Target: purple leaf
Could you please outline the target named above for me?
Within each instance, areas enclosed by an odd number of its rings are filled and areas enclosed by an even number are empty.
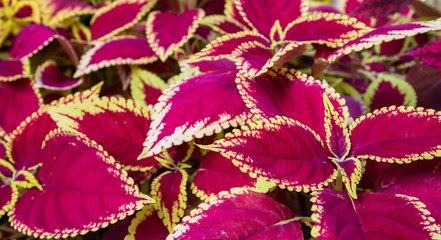
[[[187,10],[179,15],[176,15],[172,13],[156,11],[150,13],[147,22],[146,33],[149,44],[163,62],[178,48],[180,47],[188,41],[199,26],[199,20],[201,20],[205,14],[202,9],[190,9],[192,10]]]
[[[214,72],[185,79],[166,89],[155,106],[152,117],[153,121],[144,144],[144,149],[140,158],[160,153],[162,149],[190,141],[194,138],[198,138],[211,135],[231,126],[241,125],[248,121],[250,114],[238,91],[234,81],[235,77],[235,73],[225,72]]]
[[[84,54],[82,56],[76,72],[74,75],[75,78],[106,67],[118,65],[129,65],[146,64],[151,63],[157,60],[157,57],[149,45],[146,38],[141,37],[125,36],[116,38],[103,42],[97,43],[94,47]],[[115,49],[119,49],[119,51],[115,51]]]
[[[154,206],[157,211],[159,217],[167,228],[169,232],[172,232],[174,227],[179,223],[184,215],[184,211],[187,207],[187,197],[186,186],[188,178],[188,174],[185,170],[181,169],[177,171],[168,171],[160,175],[152,181],[151,187],[152,189],[151,194],[156,203]]]
[[[164,225],[162,221],[158,216],[156,211],[154,210],[153,205],[146,205],[141,211],[136,214],[136,217],[132,220],[131,224],[128,229],[129,233],[124,240],[163,240],[169,235],[169,231],[167,229]]]
[[[439,71],[441,71],[441,39],[440,39],[430,42],[424,46],[416,49],[405,54],[406,55],[410,55],[415,57],[419,59],[425,64],[435,68]]]
[[[408,72],[406,76],[406,80],[410,83],[415,90],[417,94],[418,98],[418,106],[426,108],[434,109],[438,111],[441,110],[441,72],[437,71],[436,69],[420,63],[412,67]]]
[[[304,191],[319,189],[329,184],[336,176],[337,172],[332,165],[327,160],[327,153],[322,141],[318,135],[312,130],[306,126],[294,120],[284,117],[278,117],[276,118],[264,119],[248,126],[243,126],[241,130],[236,130],[226,135],[225,138],[217,141],[214,144],[203,147],[206,149],[216,151],[233,161],[234,165],[238,166],[242,171],[247,173],[252,177],[261,179],[270,183],[289,190]]]
[[[18,196],[18,192],[17,188],[13,183],[12,185],[6,184],[0,181],[0,217],[2,216],[10,210],[14,206],[17,201]],[[2,163],[0,161],[0,167],[2,167]],[[1,177],[1,172],[0,175]]]
[[[222,191],[228,191],[232,188],[238,187],[256,190],[257,179],[252,179],[249,175],[244,173],[237,167],[229,159],[224,157],[219,153],[210,151],[203,156],[200,164],[195,174],[192,185],[193,193],[203,200],[205,200],[217,194]]]
[[[226,16],[222,15],[211,15],[206,17],[201,20],[201,25],[206,25],[208,26],[215,31],[224,34],[236,33],[245,30],[243,26],[238,22]]]
[[[113,159],[94,142],[84,137],[58,129],[50,133],[44,144],[40,158],[44,161],[38,173],[38,178],[44,191],[34,188],[30,189],[21,196],[16,204],[9,214],[9,219],[13,227],[24,233],[45,238],[53,238],[73,236],[97,230],[124,218],[129,215],[133,214],[135,210],[141,209],[145,204],[153,202],[151,198],[139,192],[132,179],[128,177],[126,172],[120,169]]]
[[[361,239],[371,240],[382,239],[436,239],[439,235],[439,226],[436,225],[424,205],[416,198],[404,195],[394,194],[372,193],[358,193],[358,199],[351,199],[346,193],[328,189],[324,189],[315,193],[311,200],[314,204],[312,208],[314,212],[312,218],[315,223],[311,233],[317,240],[352,239],[356,240]]]
[[[132,96],[136,104],[143,105],[143,106],[154,105],[158,102],[158,99],[162,93],[167,87],[167,83],[159,77],[153,73],[146,70],[140,68],[132,67],[131,76],[130,88]]]
[[[38,110],[42,105],[42,100],[40,95],[31,80],[27,78],[21,79],[10,82],[0,82],[0,102],[2,107],[0,109],[0,135],[6,136],[12,133],[17,126],[29,116],[34,112]]]
[[[42,6],[41,7],[43,22],[48,26],[56,26],[57,24],[61,24],[62,21],[69,18],[79,15],[93,14],[97,9],[97,8],[82,1],[76,0],[45,0],[41,1]]]
[[[55,61],[49,60],[41,65],[37,68],[35,74],[35,78],[36,86],[48,89],[55,90],[68,90],[78,86],[82,83],[82,79],[78,79],[68,78],[60,69],[57,65]]]
[[[13,81],[17,80],[21,78],[27,78],[31,77],[30,72],[29,66],[29,62],[27,59],[15,60],[1,60],[0,58],[0,81]]]
[[[369,0],[365,0],[352,11],[350,12],[351,16],[364,17],[368,18],[374,16],[375,18],[384,17],[399,12],[415,0]]]
[[[204,203],[194,210],[175,228],[173,233],[167,237],[167,240],[180,239],[180,240],[193,239],[273,239],[271,238],[284,240],[293,239],[303,239],[300,223],[294,219],[295,215],[287,208],[264,194],[257,193],[243,189],[235,189],[228,192],[222,192],[218,196],[211,199],[208,203]]]
[[[351,133],[352,153],[355,157],[362,158],[369,158],[378,161],[384,161],[401,163],[406,162],[406,163],[420,159],[430,159],[441,154],[441,115],[433,110],[426,110],[418,108],[393,107],[395,106],[375,111],[356,120],[351,126]]]
[[[129,28],[135,24],[149,11],[156,4],[157,0],[119,0],[111,3],[106,6],[101,8],[96,12],[91,21],[90,29],[92,36],[92,40],[105,40],[110,38],[116,35],[124,30]]]

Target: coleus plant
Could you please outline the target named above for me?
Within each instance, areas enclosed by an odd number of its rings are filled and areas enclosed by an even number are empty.
[[[423,82],[437,83],[436,47],[438,36],[433,33],[441,28],[438,11],[419,1],[343,1],[346,6],[342,13],[306,0],[292,1],[196,1],[128,0],[94,2],[53,0],[3,2],[9,23],[14,23],[14,31],[0,37],[4,41],[0,63],[0,211],[1,217],[0,238],[16,238],[25,235],[42,238],[119,239],[270,239],[377,239],[384,237],[399,239],[440,239],[441,213],[439,203],[441,128],[439,112],[419,108],[436,102],[436,84],[428,91]],[[420,83],[418,71],[430,69],[431,79]],[[381,19],[375,21],[367,16],[381,12]],[[304,74],[312,73],[324,82]],[[381,44],[380,51],[369,48]],[[400,40],[398,49],[391,41]],[[23,16],[33,16],[23,21],[18,19]],[[406,58],[414,61],[398,62]]]

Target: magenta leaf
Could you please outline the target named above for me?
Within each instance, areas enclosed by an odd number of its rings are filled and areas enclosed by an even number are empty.
[[[154,171],[158,164],[154,157],[145,158],[138,161],[137,158],[139,154],[143,149],[142,144],[146,137],[146,134],[151,124],[150,114],[147,108],[134,104],[132,100],[126,100],[122,98],[113,98],[102,97],[76,101],[72,104],[68,104],[55,110],[50,111],[53,118],[57,123],[59,127],[73,131],[77,131],[99,144],[114,158],[117,163],[122,165],[124,169],[150,171]]]
[[[55,39],[59,42],[72,61],[76,64],[78,63],[78,58],[73,48],[70,43],[66,38],[59,34],[55,32],[51,29],[43,25],[39,24],[29,24],[18,34],[14,40],[10,50],[10,57],[18,59],[29,58],[34,55],[46,46]]]
[[[314,14],[303,17],[288,25],[284,32],[284,40],[288,40],[300,42],[309,42],[321,44],[325,44],[326,46],[334,48],[338,47],[355,38],[360,36],[368,30],[365,24],[345,15],[330,13],[324,13],[320,14]]]
[[[231,126],[241,125],[248,121],[250,114],[238,91],[234,81],[235,77],[234,73],[220,71],[196,76],[185,79],[166,89],[155,106],[152,117],[153,121],[144,144],[144,149],[141,158],[159,153],[164,149],[190,141],[194,138],[198,138],[211,135]]]
[[[397,106],[416,106],[417,100],[416,92],[415,91],[410,84],[406,82],[404,78],[398,75],[391,74],[387,73],[380,73],[375,81],[372,82],[368,87],[364,96],[364,100],[369,111],[373,111],[377,109],[381,109],[382,107]]]
[[[364,50],[376,45],[394,40],[401,39],[423,33],[431,31],[435,31],[441,29],[441,21],[437,20],[431,20],[433,21],[428,21],[408,23],[399,25],[390,26],[378,28],[362,36],[348,42],[343,46],[337,49],[328,55],[325,59],[328,63],[332,63],[340,57],[355,51],[359,51]]]
[[[137,213],[135,218],[132,220],[131,224],[128,229],[129,233],[125,238],[125,240],[163,240],[169,235],[169,231],[167,229],[164,225],[162,221],[158,216],[157,212],[154,210],[153,205],[146,205],[141,211]]]
[[[435,159],[426,161],[417,161],[410,164],[399,165],[393,164],[385,170],[377,181],[373,190],[373,191],[378,192],[396,194],[402,194],[418,198],[421,202],[425,204],[427,208],[438,223],[441,222],[441,183],[441,159],[436,157]]]
[[[131,75],[130,88],[132,96],[136,104],[143,105],[143,106],[154,105],[158,102],[158,99],[162,93],[167,87],[167,83],[155,74],[146,70],[140,68],[132,67],[131,70]]]
[[[441,94],[439,94],[441,91],[441,72],[436,69],[421,63],[419,63],[414,66],[407,72],[406,79],[412,86],[415,90],[417,94],[418,98],[418,106],[437,110],[441,110]]]
[[[203,148],[219,152],[226,157],[232,160],[234,164],[252,177],[261,179],[270,183],[289,190],[304,191],[319,189],[329,184],[336,176],[337,172],[332,165],[327,160],[327,153],[322,141],[318,135],[312,130],[306,126],[294,120],[284,117],[278,117],[276,118],[264,119],[256,123],[252,123],[248,126],[243,126],[241,130],[236,130],[231,133],[226,134],[225,138],[217,141],[213,144]]]
[[[93,14],[98,9],[93,6],[82,1],[76,0],[45,0],[41,1],[42,7],[41,5],[42,17],[43,21],[45,25],[52,26],[56,26],[57,24],[61,24],[62,21],[69,18],[79,15]]]
[[[10,82],[0,82],[0,102],[2,107],[0,109],[0,134],[5,136],[11,134],[18,125],[34,112],[38,110],[42,105],[42,100],[40,95],[31,80],[27,78],[24,79],[21,79]]]
[[[201,9],[190,9],[192,10],[187,10],[179,15],[166,12],[155,11],[149,14],[147,21],[146,33],[149,44],[162,61],[164,61],[178,48],[188,41],[188,40],[196,30],[199,25],[199,20],[201,20],[204,15],[204,11]]]
[[[201,20],[201,25],[206,25],[213,29],[214,31],[222,33],[222,34],[226,34],[239,32],[245,30],[241,25],[240,23],[226,16],[222,15],[211,15],[206,17]]]
[[[168,171],[160,175],[152,181],[151,189],[152,188],[151,194],[153,198],[156,202],[154,206],[157,211],[159,217],[167,228],[169,232],[172,232],[174,227],[179,223],[184,215],[184,211],[187,207],[187,197],[186,186],[188,179],[188,174],[185,170],[181,169],[176,171]]]
[[[251,80],[245,77],[241,76],[237,79],[241,95],[253,114],[261,119],[273,117],[279,115],[288,117],[298,121],[312,129],[318,134],[323,141],[326,139],[324,115],[323,93],[326,93],[336,112],[345,119],[347,119],[348,113],[343,101],[333,89],[313,78],[299,72],[292,70],[273,68],[266,73]]]
[[[126,217],[154,200],[139,192],[137,186],[133,185],[133,179],[129,178],[126,172],[120,169],[118,164],[96,143],[84,137],[58,129],[50,133],[44,143],[40,158],[44,161],[38,173],[38,178],[44,191],[34,188],[30,189],[21,196],[9,214],[9,219],[13,227],[24,233],[45,238],[53,238],[73,236],[97,230]]]
[[[30,75],[29,63],[27,59],[17,60],[1,60],[0,58],[0,81],[13,81],[17,80],[21,78],[28,78],[32,75]]]
[[[416,49],[405,54],[406,55],[411,55],[421,60],[423,63],[435,68],[439,71],[441,71],[441,43],[441,39],[439,39],[429,43],[422,47]]]
[[[101,8],[96,12],[91,21],[90,29],[92,36],[92,40],[105,40],[116,35],[124,30],[129,28],[135,24],[149,11],[156,4],[157,0],[119,0],[111,3],[106,6]]]
[[[12,185],[3,183],[4,182],[0,181],[0,217],[4,215],[5,213],[9,212],[12,207],[14,206],[17,201],[18,197],[18,192],[17,188],[13,183]],[[2,167],[1,162],[0,163],[0,167]],[[1,172],[0,175],[1,177]]]
[[[50,116],[44,109],[40,109],[25,119],[10,136],[7,147],[7,155],[9,159],[14,165],[17,171],[29,169],[41,164],[43,160],[40,155],[42,144],[47,134],[52,130],[56,128],[56,125]]]
[[[355,199],[357,198],[356,192],[356,188],[361,179],[362,173],[362,165],[360,161],[358,159],[354,158],[348,158],[343,161],[339,161],[335,160],[334,163],[337,165],[340,170],[342,176],[342,180],[345,185],[347,191],[350,196]]]
[[[35,74],[35,78],[36,86],[48,89],[55,90],[67,90],[76,87],[82,83],[82,79],[78,79],[68,78],[60,69],[57,65],[55,61],[49,60],[41,65],[37,68]]]
[[[222,191],[228,191],[232,188],[238,187],[256,190],[257,179],[252,178],[247,174],[244,173],[227,158],[216,152],[210,151],[203,156],[200,164],[195,174],[192,185],[193,193],[203,200],[206,200]]]
[[[237,0],[235,3],[239,12],[243,18],[244,21],[258,32],[266,37],[270,37],[272,28],[277,21],[284,30],[289,23],[305,15],[308,10],[308,2],[304,0],[281,0],[277,1],[261,0],[256,1],[254,0]]]
[[[98,43],[81,57],[76,73],[74,75],[75,78],[106,67],[118,65],[126,65],[130,64],[134,65],[151,63],[157,60],[157,57],[150,47],[146,39],[142,37],[125,36],[123,37],[113,38],[107,41]],[[119,51],[115,51],[115,49],[119,49]]]
[[[399,12],[405,7],[413,2],[415,0],[369,0],[360,2],[362,3],[349,13],[353,16],[370,18],[369,17],[375,16],[376,18],[383,17]]]
[[[351,126],[351,134],[352,152],[353,156],[360,158],[368,158],[378,161],[399,162],[397,163],[409,162],[420,159],[430,159],[441,154],[441,115],[433,110],[426,110],[419,108],[414,108],[396,107],[394,106],[375,111],[356,120]]]
[[[238,46],[239,46],[243,43],[250,42],[256,42],[261,44],[268,48],[270,44],[269,40],[257,33],[252,32],[248,31],[241,32],[230,34],[220,37],[214,40],[189,60],[190,63],[195,62],[207,60],[216,60],[224,58],[231,56]]]
[[[378,239],[433,239],[439,237],[439,226],[436,225],[424,205],[416,198],[404,195],[396,194],[372,193],[358,193],[358,199],[350,199],[347,193],[328,189],[324,189],[316,192],[311,200],[314,204],[312,208],[314,212],[312,216],[315,224],[312,230],[312,236],[319,240],[332,239],[352,239],[356,240],[361,239],[371,240]]]
[[[269,196],[244,189],[237,188],[227,192],[222,192],[217,196],[202,204],[183,219],[182,223],[177,226],[172,234],[167,237],[167,240],[180,239],[180,240],[191,239],[273,239],[303,239],[300,223],[295,219],[295,215],[286,207],[270,198]]]
[[[6,157],[6,148],[5,144],[1,139],[0,141],[0,157],[1,159],[5,159]]]

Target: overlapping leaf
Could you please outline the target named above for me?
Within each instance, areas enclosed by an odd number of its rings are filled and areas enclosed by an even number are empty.
[[[57,65],[55,61],[49,60],[40,65],[36,70],[35,75],[35,80],[37,87],[42,87],[47,89],[56,90],[67,90],[76,87],[82,83],[82,79],[75,79],[67,77],[60,69]]]
[[[234,189],[229,192],[222,192],[217,196],[202,204],[183,219],[182,223],[177,226],[172,234],[167,237],[167,240],[178,239],[211,239],[215,238],[228,239],[268,239],[272,238],[277,239],[303,239],[300,223],[295,219],[295,215],[287,208],[264,194],[257,193],[243,189]]]
[[[266,189],[259,188],[257,180],[252,178],[247,174],[241,172],[239,168],[235,166],[230,160],[224,157],[219,153],[210,151],[202,157],[202,160],[195,174],[192,185],[193,193],[195,194],[203,200],[205,200],[217,194],[222,191],[228,191],[232,188],[238,187],[261,191]]]
[[[147,22],[146,33],[149,44],[162,61],[164,61],[178,48],[188,41],[188,40],[196,30],[199,25],[199,20],[201,20],[204,15],[204,11],[201,9],[193,9],[185,11],[179,15],[172,13],[157,11],[150,13]]]
[[[415,91],[410,84],[406,82],[403,78],[398,75],[383,73],[378,75],[377,79],[369,85],[364,96],[364,100],[368,110],[372,111],[383,107],[394,106],[416,106],[417,100],[416,92]]]
[[[378,192],[394,194],[402,194],[418,198],[427,208],[438,223],[441,223],[441,212],[440,208],[441,202],[441,190],[440,186],[441,180],[440,168],[441,164],[441,158],[436,158],[429,161],[417,161],[410,164],[400,165],[394,164],[388,167],[381,175],[375,184],[373,191]]]
[[[75,52],[70,43],[66,38],[59,34],[55,32],[51,29],[43,25],[39,24],[29,24],[18,34],[14,40],[9,52],[10,57],[18,59],[28,58],[34,55],[46,46],[55,39],[59,42],[74,64],[78,64],[78,58]]]
[[[441,39],[439,39],[429,43],[424,46],[407,53],[404,55],[410,55],[414,56],[419,59],[424,63],[430,66],[434,67],[438,69],[438,71],[441,71],[441,66],[440,62],[441,58]]]
[[[430,159],[441,154],[441,115],[431,110],[426,110],[418,108],[393,107],[395,106],[375,111],[358,119],[351,126],[351,139],[352,147],[351,151],[354,156],[362,158],[368,158],[380,161],[397,162],[399,163],[408,162],[420,159]]]
[[[358,17],[370,17],[374,16],[378,18],[387,16],[401,11],[405,7],[413,2],[415,0],[392,0],[394,1],[386,0],[365,0],[352,11],[351,10],[351,15],[354,15]]]
[[[43,187],[43,191],[34,188],[30,189],[20,197],[16,204],[9,214],[11,225],[18,230],[29,235],[39,236],[43,238],[64,237],[73,236],[97,230],[108,225],[122,219],[140,209],[146,204],[155,201],[145,195],[141,194],[128,176],[101,147],[91,140],[68,132],[64,132],[58,129],[50,133],[43,146],[40,157],[43,163],[38,173],[38,179]]]
[[[146,137],[146,133],[150,127],[151,123],[149,110],[139,105],[136,105],[130,100],[103,97],[103,98],[80,100],[49,112],[60,127],[74,131],[78,131],[99,144],[120,164],[125,168],[135,170],[141,169],[151,171],[158,166],[158,162],[152,157],[137,161],[137,157],[142,150],[142,144]]]
[[[91,21],[90,29],[92,36],[92,40],[105,40],[116,35],[124,30],[129,28],[137,22],[149,11],[156,4],[157,0],[117,0],[106,6],[101,8],[96,12]]]
[[[184,215],[184,211],[187,206],[187,197],[186,186],[188,179],[188,173],[184,170],[181,169],[176,171],[168,171],[160,175],[152,181],[152,190],[151,195],[156,201],[155,208],[158,212],[159,217],[167,228],[169,232],[172,232],[174,227],[179,223]]]
[[[97,43],[94,47],[84,54],[82,56],[76,72],[74,75],[75,78],[106,67],[118,65],[139,64],[146,64],[151,63],[157,60],[156,55],[150,47],[146,39],[142,37],[126,36],[125,37],[111,38],[113,39],[103,42]],[[119,51],[115,51],[115,49],[119,49]]]
[[[278,117],[276,118],[264,119],[255,123],[242,127],[241,131],[236,130],[228,134],[224,138],[205,148],[219,152],[226,157],[232,160],[234,164],[253,177],[262,179],[273,184],[290,190],[303,191],[315,190],[327,185],[336,177],[337,172],[333,166],[327,160],[327,152],[320,137],[311,129],[297,121],[284,117]]]
[[[34,85],[30,79],[26,78],[25,79],[21,79],[10,82],[0,82],[0,100],[1,104],[0,113],[0,135],[6,136],[12,133],[17,126],[24,120],[34,112],[38,110],[42,105],[42,100]]]
[[[348,118],[348,113],[343,101],[333,89],[313,78],[292,70],[273,68],[265,74],[251,80],[243,76],[241,76],[236,80],[242,96],[247,105],[251,110],[251,112],[261,119],[273,117],[279,115],[288,117],[298,121],[314,130],[320,137],[325,142],[326,136],[324,125],[324,114],[323,93],[326,93],[335,111],[344,119]]]
[[[18,191],[16,186],[14,185],[4,183],[0,181],[0,216],[2,216],[6,213],[14,206],[17,201],[18,197]],[[0,166],[1,168],[1,164],[0,162]]]
[[[312,236],[319,240],[326,239],[365,239],[369,240],[378,239],[435,239],[440,237],[439,232],[439,228],[431,217],[430,213],[420,201],[416,198],[398,194],[370,193],[360,193],[358,199],[350,199],[346,192],[341,192],[328,189],[324,189],[315,193],[311,200],[314,204],[312,208],[314,212],[312,216],[315,224],[312,230]]]
[[[23,60],[0,60],[0,81],[12,81],[17,80],[21,78],[29,78],[30,76],[29,62],[25,59],[21,59]]]
[[[147,106],[156,104],[160,95],[161,95],[163,90],[167,89],[167,83],[159,77],[153,73],[146,70],[140,69],[141,68],[131,67],[131,76],[130,87],[132,96],[136,104]]]
[[[137,213],[135,218],[132,220],[131,224],[128,229],[129,233],[124,239],[127,240],[163,240],[169,235],[169,231],[167,229],[164,225],[162,221],[158,216],[152,205],[146,205],[141,211]]]
[[[17,171],[33,168],[41,164],[43,159],[41,158],[40,153],[43,141],[48,133],[52,130],[56,128],[56,124],[48,113],[44,109],[40,109],[29,116],[17,127],[11,135],[7,147],[7,154],[8,158],[14,165]]]
[[[50,26],[54,26],[61,23],[65,19],[79,15],[93,14],[97,9],[97,8],[91,5],[81,1],[75,0],[42,0],[41,3],[42,18],[45,25]]]
[[[238,91],[234,81],[235,77],[235,73],[222,71],[199,75],[185,79],[166,89],[155,106],[152,117],[153,121],[144,144],[144,149],[140,158],[160,153],[162,149],[190,141],[194,138],[199,138],[217,133],[226,128],[243,124],[248,120],[250,114]]]

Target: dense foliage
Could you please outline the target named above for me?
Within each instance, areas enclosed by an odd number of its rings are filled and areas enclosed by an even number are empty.
[[[128,0],[105,1],[54,0],[2,0],[0,6],[0,239],[63,238],[90,239],[372,239],[441,239],[441,112],[441,9],[426,1],[344,0],[339,2],[303,0]]]

